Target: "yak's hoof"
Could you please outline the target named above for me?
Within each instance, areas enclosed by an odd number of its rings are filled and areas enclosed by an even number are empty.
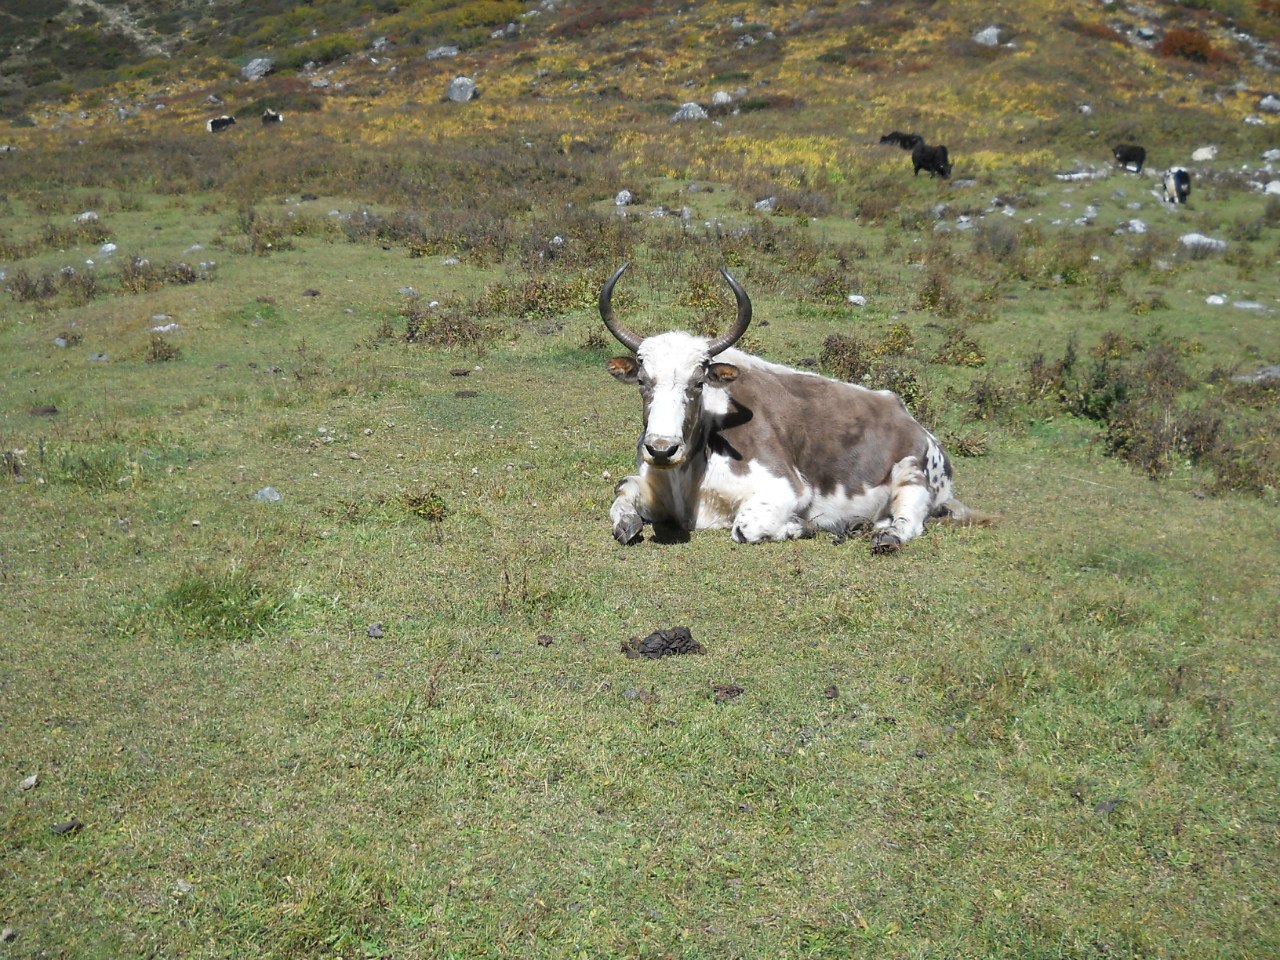
[[[618,542],[623,545],[631,545],[640,541],[643,527],[643,523],[638,517],[620,521],[613,529],[613,535]]]
[[[902,541],[896,534],[890,531],[878,531],[871,537],[871,550],[873,554],[882,555],[897,552],[902,546]]]

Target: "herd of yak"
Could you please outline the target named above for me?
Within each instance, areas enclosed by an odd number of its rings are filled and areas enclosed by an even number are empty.
[[[910,151],[914,176],[923,169],[932,176],[949,178],[953,169],[946,145],[928,145],[919,134],[892,131],[879,139],[880,144],[891,144]],[[1173,167],[1162,176],[1162,192],[1164,200],[1175,203],[1185,203],[1190,192],[1190,176],[1183,167]],[[1115,146],[1112,151],[1117,164],[1140,174],[1146,159],[1146,150],[1141,146],[1127,143]],[[224,115],[210,120],[205,124],[210,133],[222,132],[236,123],[235,117]],[[283,122],[283,115],[269,108],[261,116],[262,124],[267,125]]]
[[[919,134],[892,131],[880,138],[880,144],[891,144],[911,152],[913,175],[917,175],[923,169],[932,176],[950,177],[952,165],[945,145],[929,146]],[[1164,200],[1174,203],[1185,203],[1190,193],[1190,176],[1184,167],[1173,167],[1164,173],[1162,180],[1162,193]],[[1146,160],[1146,151],[1141,145],[1124,143],[1114,147],[1112,152],[1119,167],[1140,173]]]

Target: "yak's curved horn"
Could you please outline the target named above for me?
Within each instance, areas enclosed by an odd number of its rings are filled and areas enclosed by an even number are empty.
[[[722,267],[720,271],[732,289],[737,303],[737,317],[733,327],[724,336],[717,339],[708,346],[708,357],[714,357],[737,342],[746,331],[750,323],[752,315],[752,309],[750,300],[746,292],[736,280]]]
[[[625,262],[612,275],[605,284],[600,293],[598,304],[600,314],[605,325],[612,335],[631,351],[636,352],[642,342],[642,338],[619,324],[615,321],[611,305],[611,299],[614,287],[616,282],[629,265],[629,262]]]

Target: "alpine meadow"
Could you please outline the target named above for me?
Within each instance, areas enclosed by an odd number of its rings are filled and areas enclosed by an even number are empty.
[[[7,0],[0,21],[0,960],[590,958],[960,960],[1266,960],[1280,952],[1280,1],[818,0],[311,0]],[[891,431],[879,414],[861,430],[834,398],[873,397],[923,454],[899,460],[940,490],[944,450],[956,498],[989,523],[928,522],[920,536],[786,515],[786,540],[655,522],[688,513],[693,480],[665,486],[663,513],[634,489],[678,454],[719,464],[713,519],[751,478],[808,490],[779,441],[732,445],[742,423],[792,447],[860,456]],[[663,390],[738,418],[646,450],[645,338],[716,347]],[[745,392],[762,369],[821,398],[786,420],[781,396]]]

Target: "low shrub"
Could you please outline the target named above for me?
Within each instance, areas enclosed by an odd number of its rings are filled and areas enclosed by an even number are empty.
[[[1219,64],[1235,62],[1228,55],[1214,48],[1208,36],[1195,28],[1171,27],[1155,45],[1154,50],[1160,56],[1182,59],[1201,64]]]

